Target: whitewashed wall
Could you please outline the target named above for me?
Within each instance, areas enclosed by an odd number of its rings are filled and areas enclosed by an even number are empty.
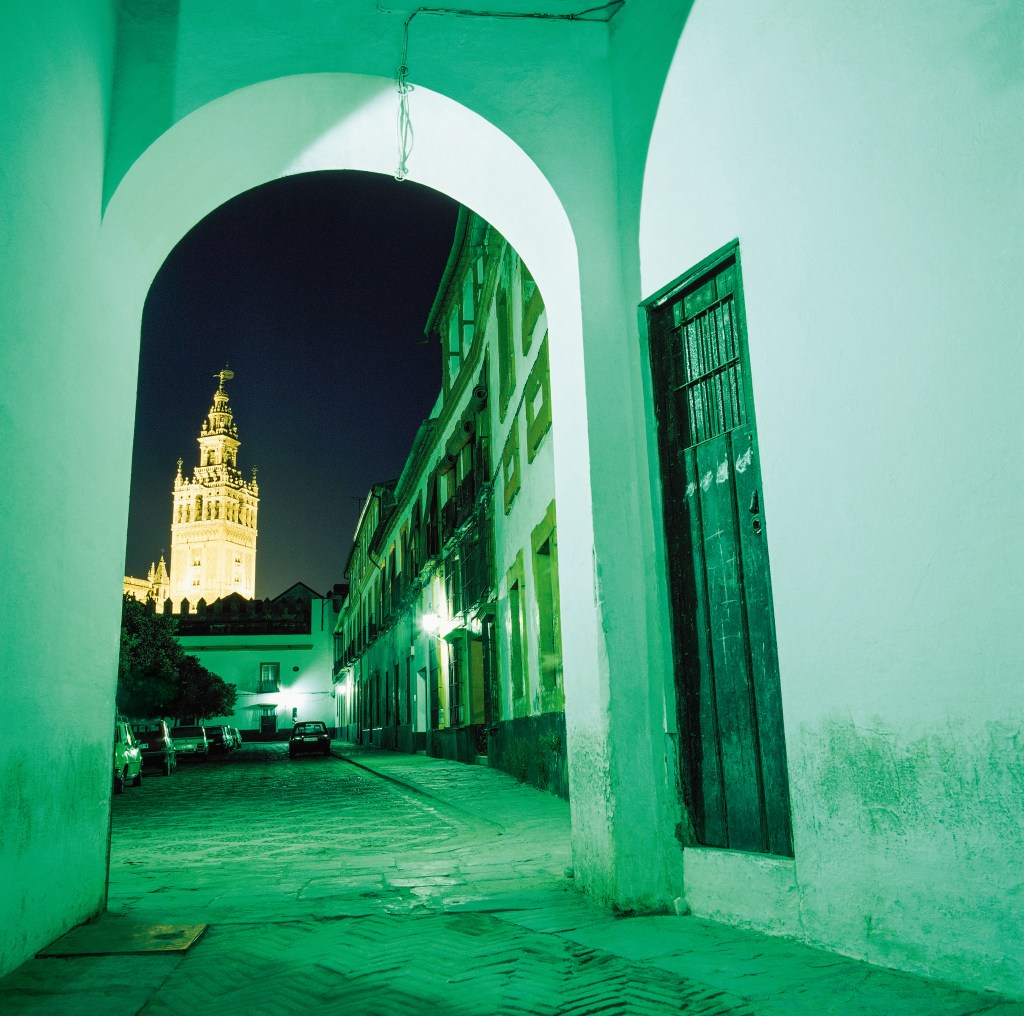
[[[5,8],[0,77],[5,98],[0,111],[0,258],[3,266],[0,302],[0,438],[4,478],[0,486],[0,568],[4,589],[0,642],[0,684],[5,702],[0,728],[0,974],[98,910],[105,900],[106,857],[112,777],[114,698],[124,548],[136,370],[135,352],[111,346],[101,355],[94,340],[106,329],[102,268],[96,255],[109,90],[113,63],[113,16],[110,4],[96,0],[57,0],[43,8],[20,3]],[[62,609],[44,634],[40,627],[39,596],[58,596]]]
[[[686,870],[689,893],[703,911],[791,931],[855,956],[980,985],[1020,991],[1024,980],[1022,838],[1020,737],[1024,664],[1020,627],[1022,471],[1015,466],[1024,357],[1021,302],[1024,255],[1022,11],[1020,4],[946,5],[924,2],[835,5],[793,0],[723,4],[704,1],[690,16],[668,79],[650,149],[643,199],[641,256],[644,292],[650,294],[735,236],[740,240],[772,571],[794,816],[798,907],[764,908],[764,898],[740,898],[727,866],[695,860]]]

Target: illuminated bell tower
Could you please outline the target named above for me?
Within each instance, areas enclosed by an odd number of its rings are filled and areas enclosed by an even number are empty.
[[[191,479],[183,478],[181,458],[175,480],[171,533],[170,594],[177,612],[183,599],[188,599],[192,610],[201,598],[208,604],[234,592],[248,598],[255,597],[255,565],[257,532],[258,488],[254,468],[251,482],[246,482],[237,467],[237,453],[240,443],[224,383],[234,377],[233,372],[226,368],[218,373],[219,385],[199,437],[199,466],[195,468]]]

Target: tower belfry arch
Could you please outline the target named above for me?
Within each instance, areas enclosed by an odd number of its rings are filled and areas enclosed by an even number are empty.
[[[192,608],[201,599],[210,602],[235,592],[249,599],[255,596],[255,570],[259,492],[254,469],[251,481],[246,481],[238,468],[238,450],[241,445],[225,385],[235,374],[226,367],[215,375],[219,383],[207,416],[203,421],[199,438],[199,462],[188,479],[182,473],[183,460],[179,459],[174,485],[171,536],[170,590],[177,611],[186,600]]]

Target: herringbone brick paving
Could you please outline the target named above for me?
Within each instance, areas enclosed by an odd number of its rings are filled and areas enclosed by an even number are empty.
[[[157,922],[211,922],[207,935],[183,957],[143,956],[35,960],[0,982],[2,1016],[128,1016],[220,1016],[307,1013],[371,1016],[641,1016],[648,1014],[884,1014],[888,1016],[959,1016],[981,1012],[1021,1016],[1024,1008],[994,997],[961,992],[781,941],[684,917],[617,918],[593,905],[572,887],[567,804],[486,768],[345,747],[354,765],[335,759],[288,759],[282,745],[247,745],[242,751],[207,765],[183,768],[171,778],[147,777],[142,787],[114,800],[109,908]]]

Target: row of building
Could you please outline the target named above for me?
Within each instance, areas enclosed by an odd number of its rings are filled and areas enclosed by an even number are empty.
[[[398,480],[377,484],[367,493],[346,567],[350,587],[335,628],[334,671],[340,736],[358,742],[469,762],[483,761],[562,795],[568,796],[560,627],[557,535],[547,321],[543,299],[526,265],[496,229],[464,208],[459,215],[453,248],[427,323],[427,333],[440,339],[443,369],[442,389],[429,419],[421,425]]]

